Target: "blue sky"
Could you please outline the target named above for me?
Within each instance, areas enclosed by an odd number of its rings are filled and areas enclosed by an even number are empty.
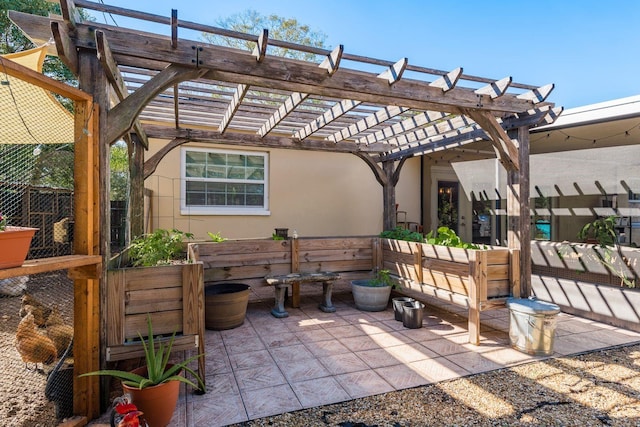
[[[534,1],[439,1],[325,0],[321,1],[289,0],[266,1],[250,0],[202,1],[152,0],[103,0],[108,4],[170,17],[171,9],[177,9],[179,19],[212,25],[219,19],[251,9],[265,15],[274,14],[294,19],[328,35],[325,43],[330,48],[343,43],[345,52],[393,61],[406,56],[411,64],[443,70],[450,70],[462,65],[465,73],[497,79],[511,75],[515,81],[542,86],[554,82],[556,87],[549,100],[566,108],[575,107],[640,94],[640,2],[632,0]],[[169,34],[168,27],[141,28],[138,21],[137,28]],[[115,16],[118,25],[131,27],[131,22]],[[103,23],[105,18],[94,12],[96,19]]]

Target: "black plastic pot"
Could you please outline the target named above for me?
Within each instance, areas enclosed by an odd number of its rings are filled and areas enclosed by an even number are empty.
[[[240,326],[244,323],[248,303],[250,286],[245,284],[237,283],[213,283],[207,282],[205,285],[205,325],[206,329],[217,330],[231,329]]]

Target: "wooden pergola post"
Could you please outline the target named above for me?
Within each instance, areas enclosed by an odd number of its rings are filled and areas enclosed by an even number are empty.
[[[104,138],[107,128],[107,115],[109,104],[108,83],[102,67],[94,51],[90,50],[78,49],[79,88],[92,94],[96,107],[93,112],[98,116],[93,116],[94,128],[93,137],[97,151],[95,168],[97,177],[96,190],[99,201],[97,207],[100,220],[97,226],[99,231],[99,244],[100,252],[106,261],[110,256],[110,159],[110,146]],[[107,262],[103,262],[102,267],[100,285],[91,296],[96,309],[92,317],[96,319],[94,325],[85,325],[84,329],[98,327],[101,342],[106,342],[106,316],[100,316],[99,307],[106,307],[106,288],[103,284],[106,277]],[[86,413],[90,419],[96,417],[100,414],[99,395],[92,396],[85,410],[74,412]],[[101,381],[102,397],[108,397],[108,381]],[[105,360],[102,347],[94,350],[101,353],[100,360]],[[83,178],[76,176],[76,181]]]
[[[507,246],[511,249],[520,249],[520,297],[529,297],[531,292],[531,230],[530,197],[529,132],[529,128],[524,126],[507,132],[510,138],[517,140],[518,146],[518,156],[519,170],[507,170]]]
[[[383,190],[383,230],[391,230],[395,229],[397,222],[395,204],[395,187],[396,183],[393,178],[394,172],[393,165],[394,167],[394,161],[386,161],[382,164],[384,173],[387,178],[382,186]]]

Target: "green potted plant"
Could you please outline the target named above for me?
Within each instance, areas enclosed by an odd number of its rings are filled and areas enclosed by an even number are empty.
[[[200,354],[179,363],[169,363],[175,336],[175,331],[167,343],[154,337],[151,316],[147,313],[147,321],[148,333],[146,341],[138,331],[143,348],[145,357],[145,365],[132,371],[112,370],[101,370],[80,375],[81,377],[96,375],[112,376],[121,380],[124,392],[131,395],[133,403],[144,413],[144,417],[150,426],[165,426],[169,424],[176,406],[179,393],[179,386],[181,382],[189,385],[200,391],[205,392],[205,387],[203,381],[197,373],[188,366],[193,361],[204,355]],[[194,376],[195,382],[181,375],[184,370]]]
[[[615,230],[616,218],[615,216],[610,216],[608,217],[600,217],[591,222],[585,224],[578,234],[578,238],[583,240],[587,243],[596,243],[603,247],[616,245],[617,237]]]
[[[351,281],[351,287],[356,307],[360,310],[367,311],[383,311],[387,307],[391,291],[395,284],[394,280],[391,278],[389,270],[385,270],[381,269],[376,272],[375,277],[369,279],[355,280]]]
[[[152,233],[144,235],[133,240],[129,249],[129,259],[133,266],[150,266],[170,264],[175,261],[180,261],[185,259],[184,253],[184,240],[193,238],[193,234],[180,231],[176,229],[169,230],[163,229],[157,229]]]

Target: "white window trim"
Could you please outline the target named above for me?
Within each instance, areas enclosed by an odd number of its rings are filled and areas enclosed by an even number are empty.
[[[181,147],[180,176],[180,211],[181,215],[221,215],[240,216],[244,215],[251,216],[267,216],[271,214],[269,208],[269,152],[215,149],[195,147]],[[231,207],[224,207],[188,206],[186,203],[186,151],[214,152],[218,153],[244,155],[260,156],[264,157],[264,184],[265,188],[264,195],[264,208],[253,207],[241,208],[235,206]]]

